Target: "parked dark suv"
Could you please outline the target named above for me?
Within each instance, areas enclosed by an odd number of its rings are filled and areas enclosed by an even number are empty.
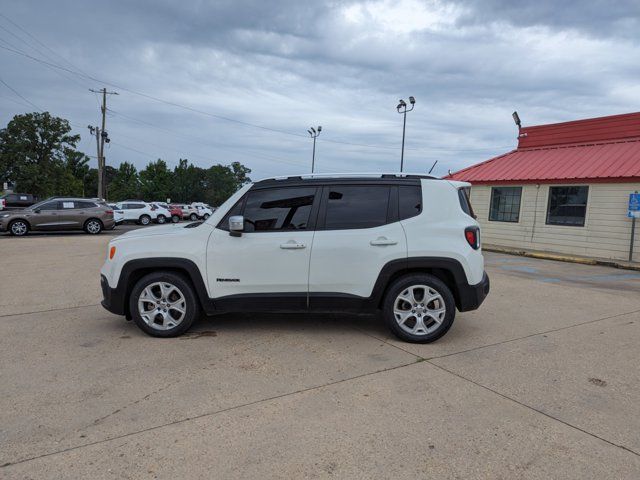
[[[7,194],[0,196],[0,203],[6,208],[12,209],[21,208],[25,208],[29,207],[34,204],[38,201],[37,197],[31,194],[19,193],[7,193]]]
[[[0,211],[0,232],[7,231],[16,236],[23,236],[31,230],[35,231],[74,230],[83,230],[90,234],[98,234],[104,229],[111,229],[115,226],[113,209],[101,201],[81,198],[50,198],[25,209],[6,211]]]

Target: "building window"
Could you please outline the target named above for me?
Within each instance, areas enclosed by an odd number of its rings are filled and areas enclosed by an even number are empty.
[[[549,192],[549,199],[547,213],[547,224],[556,225],[579,226],[584,226],[585,222],[586,210],[588,194],[588,186],[563,186],[561,187],[550,187]]]
[[[489,218],[490,221],[510,222],[517,223],[519,220],[519,216],[522,191],[522,187],[492,187],[491,200]]]

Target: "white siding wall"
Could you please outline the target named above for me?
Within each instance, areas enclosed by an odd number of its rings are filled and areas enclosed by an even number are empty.
[[[471,187],[471,202],[482,228],[483,243],[493,245],[620,260],[627,260],[631,233],[631,219],[626,216],[629,192],[640,191],[640,183],[599,183],[589,185],[586,220],[584,227],[547,225],[546,218],[549,187],[555,185],[523,185],[519,223],[488,221],[491,193],[491,186],[479,185]],[[633,261],[640,261],[640,220],[637,219]]]

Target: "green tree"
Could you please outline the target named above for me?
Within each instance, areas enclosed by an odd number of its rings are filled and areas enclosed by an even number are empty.
[[[205,175],[203,169],[192,164],[186,159],[179,159],[178,165],[174,168],[173,175],[173,179],[172,192],[170,196],[173,202],[188,203],[201,199],[204,195],[204,183]]]
[[[112,180],[108,184],[108,198],[113,201],[118,201],[140,197],[140,182],[138,172],[134,165],[128,162],[121,163]],[[97,171],[95,179],[97,190]]]
[[[71,134],[71,128],[67,120],[53,116],[48,112],[41,113],[36,112],[14,116],[5,129],[0,129],[0,181],[14,181],[18,189],[42,197],[54,195],[82,195],[82,183],[88,161],[88,157],[75,149],[81,136]]]
[[[154,162],[150,162],[144,170],[140,171],[141,192],[143,199],[148,201],[159,200],[165,201],[171,195],[173,184],[172,172],[168,169],[165,160],[159,159]]]
[[[243,185],[251,180],[247,175],[252,171],[238,162],[234,162],[230,165],[215,165],[207,169],[205,177],[206,181],[204,196],[204,201],[209,204],[215,206],[220,205]]]

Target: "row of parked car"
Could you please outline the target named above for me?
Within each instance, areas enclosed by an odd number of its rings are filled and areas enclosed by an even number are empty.
[[[143,225],[148,225],[152,223],[164,224],[170,222],[176,223],[182,220],[189,220],[194,221],[201,220],[205,220],[212,215],[215,209],[206,204],[198,202],[190,204],[168,204],[164,202],[146,202],[138,200],[128,200],[118,203],[109,205],[114,210],[114,219],[117,224],[127,222],[131,222]]]
[[[162,224],[170,222],[207,220],[215,209],[203,203],[172,205],[162,202],[146,202],[138,200],[129,200],[110,205],[100,199],[94,199],[63,197],[52,197],[25,207],[7,207],[5,202],[0,203],[0,232],[6,231],[15,236],[25,236],[29,231],[82,230],[90,234],[97,234],[105,230],[113,229],[116,225],[127,222],[148,225],[152,223]]]

